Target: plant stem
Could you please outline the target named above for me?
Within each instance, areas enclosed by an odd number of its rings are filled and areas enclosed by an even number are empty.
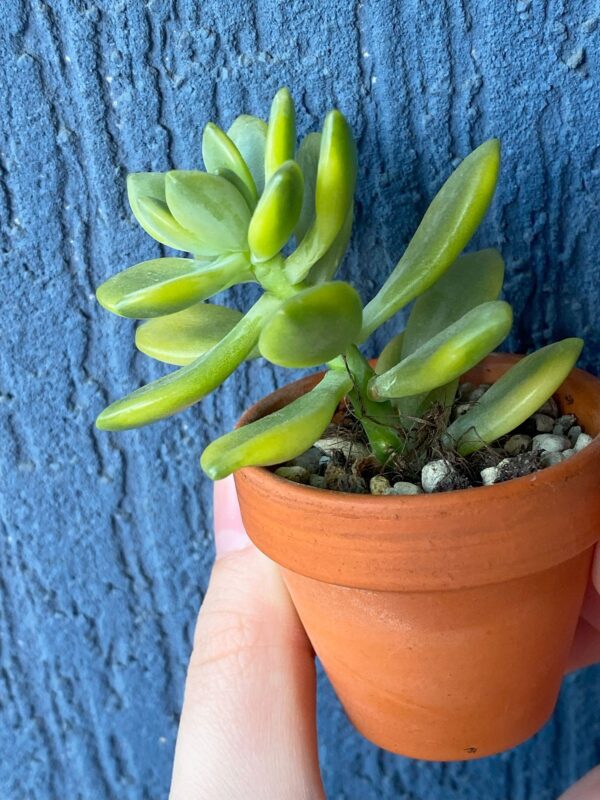
[[[255,277],[265,291],[283,300],[293,296],[306,287],[306,283],[300,283],[296,285],[292,285],[288,279],[283,268],[284,266],[284,258],[280,253],[269,260],[264,262],[253,263],[252,270]]]
[[[367,385],[371,377],[375,374],[365,357],[356,346],[352,345],[345,354],[346,366],[354,381],[354,385],[348,396],[352,404],[355,415],[361,423],[366,434],[375,457],[384,465],[393,454],[403,452],[405,445],[396,429],[400,427],[397,411],[389,401],[377,402],[370,399],[367,393]]]

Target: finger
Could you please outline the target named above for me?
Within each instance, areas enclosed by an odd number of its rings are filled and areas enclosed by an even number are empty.
[[[575,784],[560,797],[559,800],[597,800],[600,796],[600,767],[597,767]]]
[[[198,620],[193,651],[189,667],[174,766],[170,800],[238,800],[307,799],[324,798],[317,757],[315,711],[315,670],[313,653],[282,581],[278,568],[251,544],[243,529],[232,479],[225,480],[215,486],[215,533],[217,558]]]
[[[597,547],[594,558],[591,574],[591,579],[587,589],[567,668],[567,673],[593,664],[600,663],[600,596],[599,592],[600,582],[600,548]]]

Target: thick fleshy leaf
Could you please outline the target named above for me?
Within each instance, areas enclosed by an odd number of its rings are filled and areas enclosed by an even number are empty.
[[[248,242],[254,262],[262,262],[270,260],[282,249],[292,234],[301,210],[303,187],[303,176],[298,164],[291,160],[281,165],[270,178],[252,216],[248,231]]]
[[[262,194],[265,181],[265,169],[264,164],[267,133],[267,125],[265,121],[250,115],[240,115],[234,121],[226,133],[237,147],[247,165],[254,180],[258,195]]]
[[[254,206],[258,199],[258,195],[254,180],[248,166],[237,147],[227,134],[213,123],[208,123],[204,129],[202,141],[202,153],[205,166],[208,172],[219,174],[224,170],[235,174],[244,185],[248,196]]]
[[[309,392],[283,408],[259,420],[234,430],[213,442],[205,450],[201,459],[201,467],[212,480],[222,479],[236,470],[248,466],[265,466],[280,463],[299,455],[311,446],[321,435],[331,420],[341,399],[351,386],[351,380],[345,371],[330,370],[321,382]]]
[[[332,280],[336,273],[338,268],[346,253],[352,232],[353,212],[353,206],[352,204],[344,223],[333,243],[321,258],[317,260],[310,270],[304,282],[309,285],[314,285]]]
[[[135,334],[135,346],[143,353],[159,361],[179,366],[184,366],[194,361],[224,338],[242,318],[243,314],[235,309],[203,302],[173,314],[149,320],[138,327]]]
[[[244,198],[236,188],[224,177],[198,171],[171,171],[166,174],[165,182],[166,200],[171,213],[180,224],[201,238],[209,246],[217,248],[222,252],[229,251],[240,251],[247,248],[247,231],[251,213]]]
[[[284,87],[277,92],[272,102],[268,125],[265,149],[265,184],[284,162],[294,159],[296,144],[296,133],[295,112],[293,100],[288,89]]]
[[[464,159],[443,185],[429,207],[402,257],[380,290],[365,308],[362,339],[366,339],[369,334],[412,300],[433,285],[453,263],[472,237],[486,212],[492,199],[498,176],[500,157],[499,143],[496,138],[485,142]]]
[[[360,331],[362,319],[362,306],[359,296],[352,286],[343,282],[332,282],[305,289],[284,301],[263,328],[259,341],[260,354],[276,365],[295,368],[317,366],[344,352],[355,339]]]
[[[402,357],[402,350],[405,332],[403,330],[389,341],[382,351],[378,359],[374,370],[376,374],[383,374],[399,363]]]
[[[134,173],[127,176],[127,189],[130,206],[137,221],[147,233],[162,244],[198,255],[212,255],[219,251],[210,248],[197,236],[186,230],[174,219],[166,204],[165,191],[165,173]]]
[[[351,207],[356,179],[357,165],[356,148],[349,125],[342,114],[334,109],[327,116],[322,130],[315,194],[315,217],[312,224],[294,252],[289,257],[286,262],[286,274],[293,284],[300,282],[307,276],[312,266],[323,256],[333,243],[346,220]]]
[[[243,197],[247,205],[251,212],[254,210],[256,203],[246,184],[239,178],[239,176],[230,170],[226,169],[220,169],[215,172],[216,175],[224,178],[235,187]]]
[[[417,299],[408,319],[403,345],[402,357],[406,357],[476,306],[495,300],[499,297],[504,279],[504,264],[499,251],[490,248],[460,256],[442,277],[428,290]]]
[[[321,142],[321,134],[317,132],[307,134],[301,142],[297,152],[296,159],[302,171],[304,179],[304,189],[302,210],[295,231],[298,242],[302,239],[314,221],[315,215],[315,199],[318,165]]]
[[[97,289],[96,296],[101,305],[110,311],[123,317],[149,318],[173,313],[226,289],[235,284],[254,280],[244,253],[232,253],[210,262],[181,258],[166,258],[149,260],[131,267],[111,277]]]
[[[142,426],[170,416],[189,407],[217,388],[253,350],[264,322],[276,309],[280,301],[270,295],[264,294],[224,339],[192,363],[138,389],[129,395],[113,403],[97,417],[96,426],[102,430],[121,430]]]
[[[570,338],[549,345],[525,357],[508,370],[467,413],[457,418],[449,427],[447,433],[449,440],[457,444],[460,453],[466,455],[479,449],[515,429],[548,400],[565,380],[579,357],[584,343],[580,338]]]
[[[503,301],[493,301],[480,305],[468,312],[456,322],[435,336],[389,370],[372,379],[369,385],[370,396],[374,399],[407,397],[430,391],[455,379],[474,366],[497,347],[509,333],[512,323],[512,310],[509,304]]]

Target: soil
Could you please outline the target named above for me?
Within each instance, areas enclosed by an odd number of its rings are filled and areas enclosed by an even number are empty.
[[[448,424],[448,409],[434,407],[425,417],[413,420],[409,435],[416,444],[408,456],[396,455],[383,466],[370,452],[363,428],[348,407],[342,403],[332,422],[315,446],[301,456],[272,469],[283,477],[323,489],[360,494],[413,494],[423,492],[443,492],[498,483],[531,474],[559,462],[584,446],[583,439],[590,439],[584,435],[579,447],[574,446],[582,430],[573,414],[563,414],[552,398],[540,410],[512,432],[480,450],[466,457],[442,444],[442,435]],[[463,385],[450,412],[450,420],[471,407],[490,386],[483,384],[479,386]],[[545,435],[554,441],[543,443],[548,447],[560,437],[568,438],[572,432],[570,447],[564,454],[543,450],[539,439]],[[423,467],[430,470],[432,464],[437,465],[438,479],[432,489],[430,481],[424,480]]]

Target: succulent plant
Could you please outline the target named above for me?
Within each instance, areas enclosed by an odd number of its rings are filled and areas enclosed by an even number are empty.
[[[141,226],[160,243],[191,254],[189,258],[166,257],[140,263],[108,279],[96,292],[101,305],[119,315],[147,320],[135,331],[138,350],[181,368],[111,404],[97,419],[99,429],[120,430],[144,425],[182,411],[214,390],[246,359],[261,356],[278,365],[294,368],[328,365],[323,379],[307,394],[266,417],[222,436],[205,449],[200,463],[210,477],[216,480],[244,466],[276,464],[299,455],[320,437],[343,397],[360,421],[376,458],[382,463],[414,446],[410,426],[436,403],[451,406],[461,376],[502,343],[511,329],[512,309],[499,298],[505,269],[500,254],[493,248],[461,255],[491,203],[498,176],[501,149],[496,138],[483,143],[462,161],[438,191],[399,262],[374,297],[364,307],[355,287],[334,278],[350,239],[357,167],[355,146],[348,123],[338,109],[328,112],[320,133],[309,133],[296,149],[295,110],[289,91],[281,88],[273,100],[268,123],[249,115],[238,116],[227,132],[208,122],[201,141],[205,170],[129,174],[127,185],[130,207]],[[443,439],[464,455],[513,430],[553,394],[575,364],[584,343],[572,337],[550,345],[522,359],[503,376],[472,409],[448,425]],[[386,345],[374,369],[359,349],[373,331],[414,300],[405,329]],[[204,301],[235,284],[257,282],[264,292],[246,313]]]

